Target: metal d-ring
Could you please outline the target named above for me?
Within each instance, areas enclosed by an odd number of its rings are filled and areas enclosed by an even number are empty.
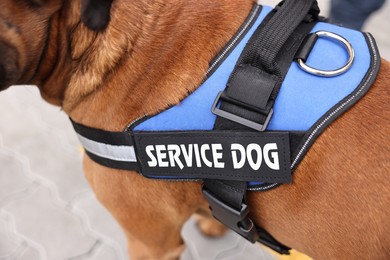
[[[341,36],[337,34],[326,31],[318,31],[314,33],[319,37],[322,37],[334,39],[342,43],[343,45],[346,49],[348,53],[349,57],[347,63],[342,67],[335,70],[322,70],[311,67],[306,64],[301,58],[297,59],[298,63],[302,70],[303,70],[309,73],[317,76],[328,77],[333,77],[344,73],[350,69],[354,61],[355,55],[354,50],[352,46],[346,39]]]

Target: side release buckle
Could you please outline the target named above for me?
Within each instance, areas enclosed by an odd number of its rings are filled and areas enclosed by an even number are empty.
[[[265,131],[273,114],[273,109],[271,108],[265,120],[264,124],[260,124],[260,123],[249,120],[234,114],[223,110],[218,107],[219,102],[222,100],[244,108],[258,113],[264,114],[264,112],[253,106],[244,103],[234,99],[226,95],[224,90],[218,93],[218,94],[216,99],[213,104],[212,109],[212,113],[216,115],[243,125],[261,132]]]
[[[259,237],[255,226],[251,219],[248,216],[249,210],[248,206],[244,203],[242,205],[242,209],[238,210],[232,207],[216,197],[216,196],[205,187],[202,187],[202,191],[210,206],[213,216],[218,220],[243,237],[252,243],[258,242]]]

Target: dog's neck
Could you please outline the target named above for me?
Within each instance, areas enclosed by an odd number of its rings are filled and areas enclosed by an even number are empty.
[[[86,125],[113,131],[120,131],[135,118],[148,114],[153,114],[171,105],[176,104],[191,92],[196,89],[203,79],[212,59],[228,41],[248,15],[253,4],[251,0],[233,1],[211,1],[206,0],[192,1],[171,0],[167,1],[119,1],[114,1],[111,14],[111,23],[105,32],[98,34],[90,31],[75,20],[66,25],[73,33],[69,35],[71,54],[67,53],[61,63],[63,68],[55,69],[53,74],[41,85],[42,95],[51,102],[60,103],[65,111],[75,120]],[[68,13],[76,12],[75,8]]]

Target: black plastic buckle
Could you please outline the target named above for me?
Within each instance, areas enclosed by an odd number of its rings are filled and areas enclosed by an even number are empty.
[[[225,225],[252,243],[258,242],[259,237],[255,226],[251,219],[248,217],[249,209],[246,204],[242,204],[241,210],[237,210],[228,205],[213,195],[207,188],[203,187],[202,191],[210,206],[210,208],[214,217]]]
[[[229,97],[223,92],[225,91],[220,91],[212,107],[212,113],[216,115],[227,119],[246,126],[261,132],[266,130],[266,129],[273,114],[273,109],[271,109],[267,116],[267,117],[264,124],[261,124],[241,117],[226,111],[222,110],[221,109],[217,107],[220,100],[223,100],[233,104],[247,109],[256,112],[263,114],[265,113],[263,112],[258,109],[254,107]]]

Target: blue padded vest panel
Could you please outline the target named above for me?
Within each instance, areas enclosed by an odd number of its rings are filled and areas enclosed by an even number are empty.
[[[313,28],[312,32],[325,30],[341,35],[351,43],[355,51],[355,60],[351,69],[347,72],[336,77],[328,78],[314,76],[305,72],[299,68],[296,62],[292,63],[278,96],[274,108],[274,114],[266,130],[301,131],[306,131],[332,107],[353,91],[359,85],[370,66],[370,55],[366,40],[362,33],[330,24],[320,22]],[[229,77],[243,49],[255,30],[261,23],[265,17],[272,9],[265,6],[254,25],[234,50],[219,67],[199,88],[177,105],[168,109],[136,126],[134,131],[164,131],[187,130],[212,130],[215,122],[216,116],[211,113],[211,107],[219,91],[224,90]],[[338,68],[344,65],[347,59],[347,54],[343,47],[329,39],[320,38],[315,45],[306,64],[310,66],[327,70]]]

